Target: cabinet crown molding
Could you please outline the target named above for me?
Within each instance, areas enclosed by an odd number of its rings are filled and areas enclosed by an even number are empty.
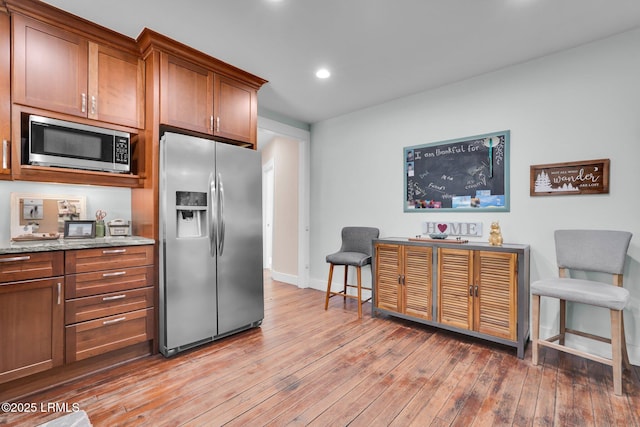
[[[225,62],[210,56],[189,46],[168,37],[148,28],[144,28],[138,37],[137,42],[141,53],[144,59],[151,53],[156,50],[168,53],[189,61],[202,67],[238,80],[249,85],[257,90],[269,81],[233,66]]]

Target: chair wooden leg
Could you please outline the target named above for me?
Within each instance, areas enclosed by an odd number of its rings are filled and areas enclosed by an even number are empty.
[[[360,266],[356,266],[357,274],[357,291],[358,313],[358,318],[361,319],[362,317],[362,310],[361,279],[361,268]]]
[[[538,343],[539,339],[539,328],[540,306],[540,301],[541,297],[538,295],[532,295],[532,361],[533,365],[537,365],[539,356],[539,347]]]
[[[621,337],[622,355],[622,359],[623,365],[627,370],[631,370],[632,368],[629,360],[626,342],[624,322],[624,314],[625,313],[621,312],[621,320],[620,318],[621,326]]]
[[[560,325],[559,330],[559,345],[565,345],[566,327],[566,300],[560,299],[559,302],[560,302],[559,321]]]
[[[622,323],[621,319],[622,315],[622,311],[616,310],[610,310],[611,322],[611,334],[612,356],[613,377],[614,389],[614,394],[618,395],[622,395],[622,346],[621,348],[622,340],[621,336],[622,328]]]
[[[327,288],[325,302],[325,310],[327,310],[330,296],[332,280],[333,275],[334,265],[330,263],[330,267],[329,274]]]

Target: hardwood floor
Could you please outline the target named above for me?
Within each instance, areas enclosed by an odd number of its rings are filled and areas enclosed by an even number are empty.
[[[309,289],[300,289],[265,278],[265,318],[263,326],[168,359],[158,356],[143,359],[22,399],[28,403],[54,402],[77,406],[87,412],[94,426],[146,425],[153,426],[260,426],[264,425],[363,426],[493,426],[500,425],[569,426],[640,426],[640,367],[624,373],[623,396],[613,395],[611,368],[549,349],[542,350],[540,366],[532,366],[529,347],[525,360],[516,359],[515,350],[408,322],[370,317],[370,307],[365,306],[365,318],[358,320],[356,303],[333,297],[328,311],[324,311],[324,293]],[[60,413],[38,412],[34,414],[0,414],[0,425],[34,425],[56,418]]]

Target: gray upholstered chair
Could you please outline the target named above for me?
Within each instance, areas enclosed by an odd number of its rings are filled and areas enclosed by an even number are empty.
[[[362,286],[361,272],[361,268],[366,265],[371,264],[372,244],[372,240],[379,236],[379,229],[370,227],[344,227],[342,230],[342,245],[338,252],[326,256],[326,261],[330,263],[330,267],[325,302],[325,311],[328,307],[329,299],[337,294],[343,296],[344,300],[351,298],[358,300],[358,317],[362,318],[362,304],[371,299],[370,297],[362,301],[362,289],[371,290],[371,288]],[[337,292],[331,290],[334,267],[336,265],[344,265],[344,286],[342,291]],[[355,266],[357,274],[357,285],[347,284],[348,266]],[[350,295],[347,291],[348,288],[357,288],[357,295]]]
[[[538,364],[540,346],[549,347],[612,366],[613,372],[614,394],[622,395],[622,364],[630,368],[625,338],[624,325],[622,312],[630,297],[629,291],[623,288],[623,271],[628,248],[632,234],[624,231],[582,230],[557,230],[555,234],[556,254],[560,277],[536,281],[531,285],[532,303],[532,361],[534,365]],[[611,322],[611,339],[568,328],[566,324],[566,301],[584,304],[609,309]],[[559,334],[543,340],[539,336],[540,296],[556,298],[560,300],[560,317]],[[612,344],[612,358],[610,359],[565,346],[565,335],[569,333]],[[590,280],[570,278],[567,270],[578,270],[612,274],[613,284]]]

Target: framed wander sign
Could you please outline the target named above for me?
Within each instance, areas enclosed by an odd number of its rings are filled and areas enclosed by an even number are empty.
[[[593,160],[537,165],[530,166],[530,196],[557,195],[600,194],[609,193],[609,173],[610,159]]]
[[[403,148],[404,149],[404,212],[424,212],[428,210],[451,211],[509,211],[509,156],[510,130]]]

